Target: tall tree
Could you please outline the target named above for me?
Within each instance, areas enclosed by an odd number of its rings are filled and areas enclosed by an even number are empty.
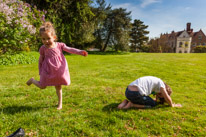
[[[141,51],[143,46],[145,42],[147,42],[149,38],[145,35],[150,34],[148,33],[150,32],[145,30],[149,27],[146,25],[144,25],[142,21],[138,20],[137,21],[135,18],[134,23],[132,23],[132,27],[130,35],[131,50],[137,52],[137,51]]]
[[[130,41],[127,41],[128,37],[128,33],[130,26],[131,17],[130,16],[131,12],[126,12],[126,9],[120,8],[119,9],[115,9],[110,12],[107,17],[104,23],[105,33],[105,41],[104,46],[102,50],[105,51],[109,44],[112,45],[116,46],[115,49],[116,50],[120,49],[124,49],[125,46],[128,46],[128,42]],[[124,39],[124,38],[126,39],[121,41],[121,39]]]
[[[130,16],[131,12],[126,12],[126,9],[121,8],[115,9],[111,12],[111,15],[109,15],[113,18],[109,18],[109,21],[111,21],[112,25],[111,24],[112,28],[108,31],[111,32],[111,43],[110,43],[115,50],[115,51],[122,50],[120,51],[128,50],[129,48],[129,32],[131,25],[130,20],[131,22],[131,18]],[[105,46],[104,48],[106,48],[106,43]]]
[[[105,51],[109,45],[112,49],[118,50],[125,50],[128,45],[129,39],[128,33],[130,25],[131,18],[130,16],[131,12],[126,12],[126,9],[118,8],[120,9],[111,9],[111,5],[109,4],[108,6],[105,1],[106,0],[97,0],[96,2],[98,6],[95,9],[94,7],[94,12],[96,19],[96,28],[94,34],[94,35],[96,39],[94,43],[96,48],[98,48],[102,51]]]
[[[96,48],[100,49],[100,51],[103,51],[103,49],[106,37],[106,33],[105,33],[106,31],[104,25],[104,23],[105,21],[108,16],[108,15],[111,11],[111,7],[110,3],[108,6],[105,1],[106,0],[96,0],[96,6],[92,9],[94,10],[92,10],[95,15],[93,19],[95,22],[95,28],[94,35],[96,39],[95,38],[94,44]]]

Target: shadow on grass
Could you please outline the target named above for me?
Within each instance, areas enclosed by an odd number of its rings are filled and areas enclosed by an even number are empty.
[[[109,104],[103,107],[102,111],[105,112],[112,113],[110,112],[119,111],[126,111],[131,110],[146,109],[154,109],[167,108],[170,106],[166,105],[158,105],[152,108],[135,108],[125,109],[121,109],[121,110],[117,108],[119,104],[120,103],[113,103]]]
[[[117,109],[117,108],[119,104],[120,103],[113,103],[109,104],[103,107],[102,110],[104,112],[110,112],[108,113],[115,111],[119,111],[119,109]]]
[[[1,112],[2,110],[2,113],[7,114],[12,114],[12,115],[16,113],[26,112],[37,111],[40,109],[46,108],[50,108],[48,107],[38,107],[24,106],[7,106],[9,107],[2,108]]]

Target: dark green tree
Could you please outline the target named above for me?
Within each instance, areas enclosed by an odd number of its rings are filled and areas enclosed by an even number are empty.
[[[124,51],[129,49],[129,31],[131,27],[131,22],[130,24],[131,18],[130,16],[131,12],[126,12],[126,9],[120,8],[117,9],[114,9],[110,15],[111,18],[107,21],[111,22],[111,26],[114,28],[109,29],[109,33],[111,33],[110,37],[111,41],[110,45],[117,51],[119,50]],[[104,48],[106,48],[106,42]]]
[[[99,51],[103,51],[103,49],[106,37],[106,30],[104,26],[105,21],[108,15],[111,11],[111,7],[110,3],[108,6],[105,1],[106,0],[96,0],[96,6],[94,6],[93,10],[92,10],[95,15],[93,19],[95,23],[95,32],[94,30],[95,41],[93,42],[95,46],[95,48],[97,48],[101,50]]]
[[[109,45],[113,47],[114,45],[115,50],[121,50],[128,46],[127,36],[130,26],[131,17],[130,16],[131,12],[126,12],[126,9],[120,8],[112,10],[111,11],[108,15],[105,21],[104,20],[105,36],[106,36],[105,39],[104,47],[103,47],[102,51],[105,51],[108,46]],[[120,41],[121,39],[125,39],[124,40]]]
[[[131,18],[130,16],[131,12],[126,12],[126,9],[120,8],[111,10],[113,9],[110,8],[112,8],[110,4],[108,6],[105,1],[106,0],[98,0],[96,1],[97,5],[93,11],[95,15],[96,24],[96,28],[94,34],[94,35],[96,39],[94,42],[96,48],[98,48],[102,51],[107,51],[105,50],[109,47],[117,51],[118,50],[126,50],[128,46],[129,41],[129,37],[128,33],[129,31]]]
[[[23,0],[30,4],[34,6],[37,6],[39,9],[47,11],[47,14],[46,19],[52,22],[56,28],[57,32],[58,39],[68,44],[72,43],[77,45],[81,45],[81,44],[88,40],[86,36],[86,41],[85,39],[85,34],[84,33],[94,33],[90,31],[82,31],[91,27],[88,27],[88,21],[94,14],[92,13],[90,3],[91,5],[92,0],[41,0]]]
[[[150,34],[148,33],[150,32],[145,30],[149,27],[146,25],[144,25],[142,21],[138,20],[135,19],[133,24],[132,22],[132,27],[130,35],[130,42],[131,46],[130,44],[131,51],[137,52],[138,51],[142,51],[143,47],[145,42],[147,42],[149,38],[145,35]]]

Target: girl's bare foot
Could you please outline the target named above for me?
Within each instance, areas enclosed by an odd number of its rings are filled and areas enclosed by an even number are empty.
[[[125,106],[126,106],[128,102],[129,101],[125,99],[121,104],[119,104],[117,108],[120,109],[121,109]]]
[[[33,82],[34,78],[33,77],[29,79],[26,83],[29,87]]]
[[[57,109],[57,110],[61,110],[62,108],[62,106],[58,106]]]

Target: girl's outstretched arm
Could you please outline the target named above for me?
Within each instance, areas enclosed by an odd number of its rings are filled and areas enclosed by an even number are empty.
[[[75,54],[82,55],[83,56],[87,56],[88,54],[85,50],[81,50],[74,48],[69,47],[64,44],[63,46],[63,50],[70,53]]]

